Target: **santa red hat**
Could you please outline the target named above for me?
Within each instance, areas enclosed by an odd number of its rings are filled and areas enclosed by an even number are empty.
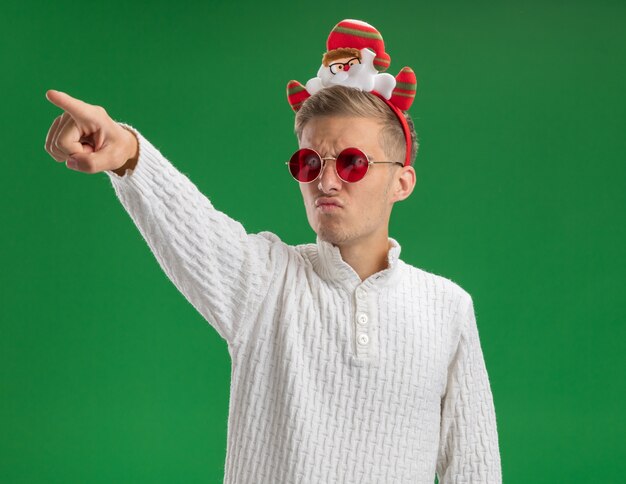
[[[330,51],[340,48],[356,48],[360,50],[364,48],[368,48],[375,52],[374,67],[380,72],[386,71],[390,64],[390,56],[386,53],[383,38],[379,31],[371,25],[363,21],[352,19],[346,19],[338,23],[331,31],[327,40],[327,50]]]

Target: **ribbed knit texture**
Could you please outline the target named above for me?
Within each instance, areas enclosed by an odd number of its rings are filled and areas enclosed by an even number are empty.
[[[118,123],[136,134],[139,140],[139,160],[134,170],[127,170],[123,178],[107,170],[116,195],[140,231],[168,278],[228,344],[232,367],[224,483],[390,483],[433,484],[436,472],[441,484],[502,483],[494,402],[478,334],[472,297],[453,281],[407,264],[399,258],[401,246],[391,237],[387,268],[363,281],[342,258],[338,248],[318,237],[315,243],[290,246],[269,231],[249,235],[241,224],[220,211],[136,129],[126,123]]]

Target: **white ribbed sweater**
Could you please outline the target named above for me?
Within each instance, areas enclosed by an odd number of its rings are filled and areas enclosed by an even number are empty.
[[[436,472],[440,483],[501,483],[501,467],[494,403],[479,338],[471,295],[451,280],[408,265],[399,258],[401,248],[397,241],[389,237],[388,268],[363,280],[342,258],[338,248],[318,238],[315,243],[290,246],[269,231],[249,235],[241,224],[220,211],[136,129],[125,123],[118,123],[136,134],[139,140],[139,159],[135,169],[122,176],[106,170],[116,194],[170,280],[228,344],[232,367],[224,483],[390,483],[433,484]]]

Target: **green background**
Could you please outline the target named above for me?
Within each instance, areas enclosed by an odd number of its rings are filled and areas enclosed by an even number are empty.
[[[43,150],[48,127],[62,111],[45,99],[46,89],[59,89],[89,103],[104,106],[114,119],[132,124],[201,189],[217,207],[254,232],[270,230],[290,244],[314,242],[299,191],[282,162],[297,147],[285,87],[290,78],[305,82],[317,72],[329,30],[344,17],[366,20],[383,32],[393,75],[406,64],[414,69],[420,85],[411,111],[421,143],[416,165],[418,183],[411,197],[394,208],[389,234],[400,242],[404,261],[454,280],[472,294],[496,408],[504,483],[615,483],[624,481],[624,275],[626,8],[624,1],[380,2],[69,2],[54,2],[1,2],[0,15],[2,191],[0,381],[0,483],[223,482],[231,360],[225,343],[168,280],[115,195],[106,174],[74,173]]]

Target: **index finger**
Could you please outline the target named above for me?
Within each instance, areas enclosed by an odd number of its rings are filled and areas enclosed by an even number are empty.
[[[74,117],[78,118],[85,117],[87,109],[89,105],[86,103],[63,92],[55,90],[46,90],[46,96],[48,100]]]

